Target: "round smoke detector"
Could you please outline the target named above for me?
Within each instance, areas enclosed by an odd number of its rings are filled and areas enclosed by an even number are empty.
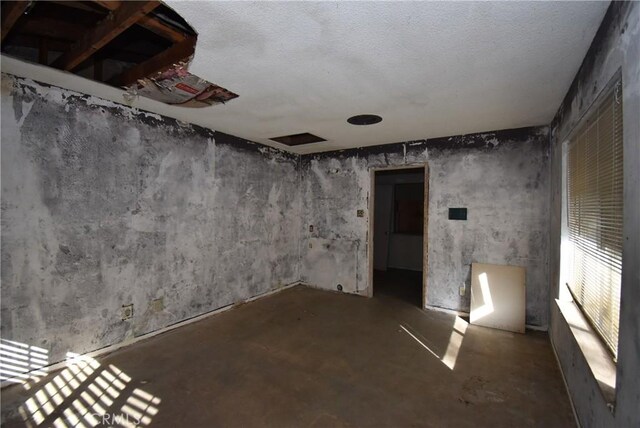
[[[351,124],[356,125],[370,125],[378,123],[382,121],[382,119],[380,116],[369,114],[365,114],[361,115],[351,116],[347,121]]]

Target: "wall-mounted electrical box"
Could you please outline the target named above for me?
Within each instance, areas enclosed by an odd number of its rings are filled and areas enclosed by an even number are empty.
[[[449,220],[467,220],[467,208],[449,208],[449,214],[448,216]]]

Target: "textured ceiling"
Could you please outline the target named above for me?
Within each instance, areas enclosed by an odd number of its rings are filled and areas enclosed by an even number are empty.
[[[208,117],[212,127],[266,144],[271,137],[308,131],[329,141],[292,149],[302,152],[369,145],[550,123],[582,61],[608,6],[605,2],[466,2],[462,3],[404,2],[245,3],[241,2],[169,2],[200,34],[191,71],[237,93],[241,96],[223,107],[193,113]],[[383,117],[383,122],[370,126],[352,126],[345,121],[349,116],[372,112]]]
[[[195,57],[189,71],[241,95],[227,104],[201,109],[189,109],[140,101],[140,107],[266,144],[302,153],[544,124],[550,123],[582,61],[608,6],[608,2],[320,2],[194,2],[168,1],[199,33]],[[310,131],[328,141],[289,148],[268,139],[273,137]],[[349,116],[371,112],[384,117],[381,123],[369,126],[354,126],[345,122]],[[98,94],[122,102],[121,93],[114,89]]]

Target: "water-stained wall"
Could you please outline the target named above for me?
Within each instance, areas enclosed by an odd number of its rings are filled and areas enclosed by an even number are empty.
[[[468,312],[470,301],[469,285],[471,263],[478,262],[515,265],[526,267],[527,303],[526,322],[531,325],[546,326],[548,313],[548,214],[549,198],[548,127],[537,127],[412,142],[302,156],[301,164],[303,204],[301,278],[305,283],[335,291],[339,283],[345,292],[368,295],[369,229],[369,202],[372,168],[396,167],[428,163],[429,172],[428,259],[427,305]],[[468,207],[468,221],[447,220],[449,207]],[[459,287],[465,283],[467,292],[464,296],[459,296]],[[357,216],[357,210],[364,210],[364,217]]]
[[[300,205],[298,185],[298,157],[225,135],[74,92],[2,75],[2,337],[49,350],[49,363],[64,359],[67,352],[81,353],[99,349],[265,292],[298,280]],[[134,304],[133,319],[121,320],[122,305]]]
[[[550,333],[580,424],[585,427],[640,427],[640,412],[637,407],[640,402],[640,312],[637,307],[640,300],[640,2],[612,2],[585,58],[551,125],[551,193],[550,216],[551,234],[550,257],[550,284],[551,292]],[[563,174],[562,146],[599,96],[616,78],[620,78],[623,109],[624,202],[623,215],[623,256],[617,370],[617,380],[614,403],[607,403],[583,354],[555,300],[559,297],[560,277]]]
[[[548,136],[546,127],[522,129],[412,142],[299,157],[222,134],[88,96],[4,75],[2,84],[2,337],[48,349],[53,362],[64,358],[66,352],[88,352],[248,298],[300,279],[312,285],[334,290],[339,283],[345,292],[368,295],[370,168],[429,163],[428,286],[427,305],[465,311],[469,310],[470,265],[473,261],[521,265],[527,268],[527,323],[535,325],[547,324],[547,279]],[[447,220],[448,207],[468,207],[469,219],[465,222]],[[134,304],[133,319],[122,321],[122,305]],[[460,285],[467,285],[467,295],[459,296]]]

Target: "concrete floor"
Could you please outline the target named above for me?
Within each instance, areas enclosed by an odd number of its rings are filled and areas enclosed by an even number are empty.
[[[388,269],[385,271],[374,270],[374,297],[392,298],[397,299],[414,306],[422,308],[423,278],[423,274],[419,271],[415,271],[396,269]]]
[[[526,336],[469,325],[452,315],[422,310],[396,297],[379,293],[370,299],[298,286],[141,342],[62,373],[56,371],[26,390],[21,384],[1,391],[4,426],[24,426],[20,413],[49,427],[67,406],[93,423],[89,413],[128,414],[130,423],[143,417],[143,425],[170,427],[231,427],[246,426],[301,427],[413,427],[565,427],[575,425],[565,389],[546,334],[528,331]]]

